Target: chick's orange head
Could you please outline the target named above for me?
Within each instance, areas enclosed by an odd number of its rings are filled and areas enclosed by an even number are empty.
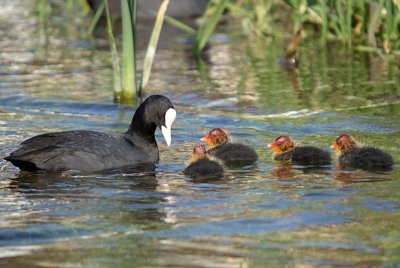
[[[286,135],[282,135],[284,136],[280,136],[273,141],[272,143],[268,144],[268,147],[274,150],[275,152],[280,153],[287,151],[293,147],[293,143],[291,139]]]
[[[206,149],[205,146],[201,145],[197,145],[199,146],[195,146],[193,150],[193,153],[196,154],[202,154],[206,153]]]
[[[337,153],[342,153],[340,152],[344,151],[348,150],[357,146],[357,144],[355,140],[349,135],[345,134],[341,135],[340,135],[332,145],[331,148],[336,150]]]
[[[226,132],[219,128],[214,128],[216,129],[211,130],[205,137],[201,138],[201,141],[205,142],[211,146],[216,146],[221,145],[227,142],[228,140],[228,136]]]

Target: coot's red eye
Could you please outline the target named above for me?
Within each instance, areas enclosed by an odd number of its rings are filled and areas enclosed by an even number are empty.
[[[159,114],[159,118],[160,120],[164,120],[165,116],[164,114]]]

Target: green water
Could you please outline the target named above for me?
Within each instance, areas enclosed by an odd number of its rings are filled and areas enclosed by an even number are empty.
[[[327,150],[338,135],[345,132],[355,135],[365,144],[378,147],[392,154],[398,164],[400,159],[400,69],[398,63],[385,61],[376,55],[348,52],[336,44],[321,48],[316,41],[304,40],[299,50],[300,68],[293,72],[284,71],[279,64],[285,40],[250,40],[223,28],[213,38],[208,51],[208,64],[200,70],[191,57],[189,36],[167,26],[162,35],[150,83],[150,93],[164,94],[172,100],[178,112],[172,135],[172,147],[167,147],[157,131],[161,160],[155,172],[67,177],[56,175],[23,174],[9,163],[0,160],[0,266],[5,267],[333,267],[396,267],[400,265],[400,171],[397,164],[391,172],[376,173],[359,170],[339,170],[336,164],[319,169],[284,165],[272,160],[272,152],[265,146],[280,134],[287,134],[304,144],[311,144]],[[0,42],[0,158],[17,148],[21,141],[34,135],[52,131],[82,129],[113,133],[125,131],[136,108],[113,104],[111,59],[106,34],[100,30],[93,43],[84,36],[85,23],[76,18],[67,23],[65,15],[53,15],[46,21],[30,14],[31,1],[2,1],[0,11],[0,31],[4,37]],[[182,172],[194,146],[200,143],[199,139],[215,126],[229,129],[234,140],[255,147],[260,157],[255,166],[227,171],[223,180],[197,182],[185,177]],[[138,60],[142,60],[148,33],[143,25]]]

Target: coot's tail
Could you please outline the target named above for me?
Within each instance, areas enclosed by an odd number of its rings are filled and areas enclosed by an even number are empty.
[[[14,158],[11,155],[4,158],[4,159],[10,162],[15,166],[25,171],[38,171],[39,169],[36,165],[36,164],[30,161]]]

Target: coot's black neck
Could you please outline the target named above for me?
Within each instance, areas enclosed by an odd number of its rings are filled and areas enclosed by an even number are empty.
[[[130,141],[136,146],[143,149],[148,150],[158,148],[155,137],[155,133],[157,126],[153,123],[148,120],[145,116],[143,104],[137,110],[133,118],[130,126],[127,132],[124,133],[124,137]]]

